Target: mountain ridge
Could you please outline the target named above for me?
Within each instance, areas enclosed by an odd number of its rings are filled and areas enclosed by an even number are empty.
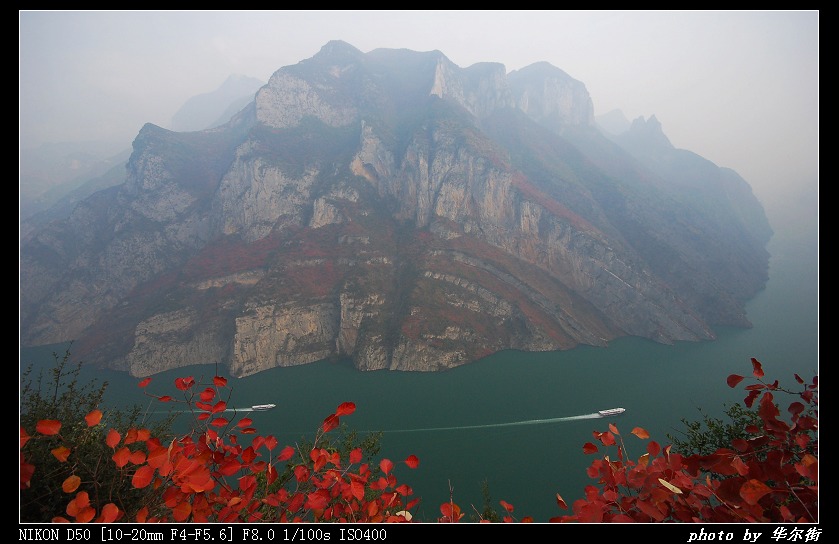
[[[223,126],[182,134],[146,124],[135,139],[125,182],[82,201],[68,218],[45,227],[21,249],[21,343],[27,346],[73,339],[88,362],[144,375],[191,364],[220,363],[235,376],[335,357],[349,357],[360,370],[442,371],[505,349],[536,351],[568,349],[581,344],[604,346],[619,336],[636,335],[662,342],[711,340],[715,325],[749,326],[742,304],[764,286],[769,262],[759,202],[732,177],[711,169],[715,186],[694,203],[668,170],[651,168],[649,145],[630,152],[598,130],[585,86],[546,62],[508,74],[501,63],[481,63],[461,69],[441,53],[379,48],[365,54],[345,42],[330,41],[312,58],[278,69],[244,109]]]

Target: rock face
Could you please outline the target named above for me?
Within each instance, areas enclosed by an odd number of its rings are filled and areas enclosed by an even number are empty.
[[[713,325],[749,326],[742,305],[766,284],[770,231],[761,207],[742,178],[704,161],[689,177],[660,166],[657,155],[661,137],[633,145],[609,140],[597,130],[585,86],[544,62],[506,76],[502,65],[488,62],[460,69],[438,51],[376,50],[365,54],[343,42],[329,42],[315,57],[278,70],[247,107],[221,128],[178,134],[147,124],[137,136],[124,183],[96,193],[81,202],[67,219],[54,222],[31,236],[21,249],[21,344],[33,345],[75,340],[74,352],[88,362],[146,375],[189,364],[221,363],[236,377],[336,357],[348,357],[362,370],[438,371],[465,364],[500,350],[563,350],[582,344],[604,345],[618,336],[635,335],[667,343],[713,339]]]

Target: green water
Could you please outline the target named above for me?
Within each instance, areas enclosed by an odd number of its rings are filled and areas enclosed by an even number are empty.
[[[732,391],[725,385],[728,374],[751,375],[750,357],[760,359],[768,377],[793,386],[793,372],[807,380],[818,372],[818,245],[815,224],[801,236],[776,236],[770,243],[770,279],[767,288],[746,305],[753,329],[719,329],[717,341],[666,346],[638,338],[619,339],[606,348],[583,347],[563,352],[535,353],[507,352],[443,373],[358,372],[346,363],[323,362],[291,368],[274,369],[243,379],[231,379],[232,405],[277,404],[274,410],[248,413],[261,435],[274,434],[284,446],[313,431],[341,402],[354,401],[358,410],[341,421],[357,430],[384,430],[381,455],[397,462],[396,475],[422,499],[416,515],[421,519],[434,520],[439,514],[439,505],[452,497],[468,515],[483,505],[482,482],[486,481],[495,508],[502,499],[514,505],[516,516],[532,515],[537,522],[567,513],[556,506],[557,492],[569,503],[583,496],[583,487],[592,482],[584,472],[595,457],[583,454],[583,443],[593,441],[592,432],[616,424],[633,459],[644,453],[645,443],[629,433],[635,426],[644,428],[662,445],[668,443],[666,435],[682,428],[681,418],[700,419],[698,408],[711,415],[722,415],[725,403],[740,402],[745,395],[741,387]],[[85,370],[84,377],[109,381],[106,401],[116,405],[149,403],[137,386],[138,380],[118,372]],[[214,366],[187,367],[154,376],[150,389],[161,394],[175,394],[173,379],[185,376],[212,378]],[[21,364],[47,364],[60,346],[21,350]],[[606,419],[594,416],[596,410],[625,406],[626,413]],[[413,453],[421,460],[417,470],[398,463]]]

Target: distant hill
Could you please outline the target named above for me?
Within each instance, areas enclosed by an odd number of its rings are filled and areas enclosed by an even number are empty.
[[[231,117],[253,100],[255,92],[265,84],[258,79],[241,75],[230,75],[222,85],[213,91],[191,97],[183,105],[172,117],[171,126],[172,130],[180,132],[185,131],[196,131],[219,126],[229,121]]]
[[[118,164],[124,165],[130,153],[127,143],[101,142],[65,142],[45,144],[31,149],[20,149],[20,160],[19,192],[20,200],[20,219],[24,220],[51,207],[69,192],[77,189],[91,179],[101,176]],[[120,175],[124,180],[124,170]]]
[[[614,109],[604,114],[596,116],[595,118],[597,126],[607,133],[613,135],[618,135],[630,129],[630,122],[625,116],[623,112],[619,109]]]

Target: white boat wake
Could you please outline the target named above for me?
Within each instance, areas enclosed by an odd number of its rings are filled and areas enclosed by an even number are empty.
[[[596,419],[613,416],[624,412],[625,408],[605,410],[588,414],[574,416],[540,419],[534,419],[503,423],[476,425],[422,428],[385,430],[381,432],[388,433],[425,432],[460,430],[509,427],[546,424],[589,419]],[[372,431],[363,431],[366,432],[374,432]]]

